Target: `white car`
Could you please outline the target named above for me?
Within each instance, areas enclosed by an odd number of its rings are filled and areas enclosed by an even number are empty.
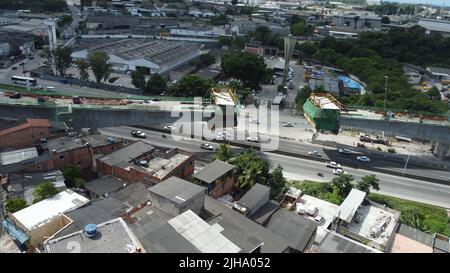
[[[55,87],[49,86],[46,87],[47,91],[52,92],[56,92],[56,91]]]
[[[346,149],[345,147],[345,149],[339,148],[338,152],[342,154],[350,154],[353,152],[349,149]]]
[[[259,124],[259,121],[256,119],[252,119],[251,118],[250,123],[256,124]]]
[[[339,163],[332,161],[327,161],[326,164],[327,167],[338,169],[342,168],[342,167]]]
[[[247,141],[252,142],[259,142],[259,138],[257,137],[247,137]]]
[[[164,128],[162,129],[167,130],[173,130],[174,128],[174,126],[168,125],[169,126],[164,126]]]
[[[307,153],[310,155],[313,156],[321,157],[321,153],[318,151],[311,151]]]
[[[336,175],[346,174],[347,173],[340,168],[336,168],[334,169],[333,170],[333,174]]]
[[[209,150],[214,150],[214,147],[211,145],[207,143],[202,143],[201,146],[202,149]]]
[[[293,124],[290,122],[283,122],[283,127],[293,127]]]
[[[357,156],[357,160],[364,162],[370,162],[370,158],[369,158],[366,156]]]

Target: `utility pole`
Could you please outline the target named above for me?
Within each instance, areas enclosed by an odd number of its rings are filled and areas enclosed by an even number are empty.
[[[388,79],[389,77],[388,76],[384,76],[385,78],[385,91],[384,106],[384,111],[386,111],[387,94],[387,89]]]
[[[405,163],[405,166],[404,166],[402,174],[404,175],[407,167],[407,163],[408,164],[411,152],[409,149],[407,159]],[[410,146],[412,146],[412,142],[410,142]],[[410,148],[411,150],[411,147]]]

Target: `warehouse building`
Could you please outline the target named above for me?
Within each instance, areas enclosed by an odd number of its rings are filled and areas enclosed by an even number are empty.
[[[101,40],[92,41],[84,44],[88,46],[71,54],[74,60],[86,60],[91,52],[104,52],[109,55],[111,64],[113,65],[113,70],[120,72],[133,71],[139,68],[147,69],[147,73],[154,73],[165,74],[179,67],[200,56],[200,46],[195,44],[169,41],[165,40],[131,39],[123,39],[112,41],[106,39],[107,43]]]

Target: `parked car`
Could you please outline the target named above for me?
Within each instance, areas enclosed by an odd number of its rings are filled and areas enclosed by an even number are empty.
[[[327,167],[332,168],[342,168],[342,167],[339,163],[332,161],[327,161],[326,164]]]
[[[350,154],[353,152],[349,149],[346,148],[342,149],[344,148],[339,148],[338,152],[342,154]]]
[[[18,99],[22,97],[21,94],[22,93],[16,92],[14,94],[9,97],[12,99]]]
[[[146,138],[146,134],[143,132],[139,130],[140,131],[137,131],[133,130],[132,132],[131,130],[131,134],[133,137],[142,138]]]
[[[323,217],[319,215],[315,217],[314,220],[315,221],[320,225],[321,225],[323,224],[325,220],[324,217]]]
[[[333,174],[336,175],[346,174],[346,173],[343,169],[339,168],[335,168],[334,170],[333,168]]]
[[[321,157],[321,153],[318,151],[311,151],[307,153],[310,155],[313,156]]]
[[[82,104],[81,98],[78,96],[74,96],[72,99],[73,103],[76,104]]]
[[[247,137],[247,141],[252,142],[259,142],[259,138],[257,137]]]
[[[168,126],[164,126],[164,128],[162,129],[170,131],[175,128],[173,127],[175,126],[169,125]]]
[[[214,147],[211,145],[207,143],[202,143],[201,145],[201,149],[210,150],[214,150]]]
[[[361,214],[357,214],[357,215],[354,220],[355,223],[360,223],[362,221],[363,217],[363,215]]]
[[[370,162],[370,158],[366,156],[357,156],[357,160],[359,161],[366,162]]]

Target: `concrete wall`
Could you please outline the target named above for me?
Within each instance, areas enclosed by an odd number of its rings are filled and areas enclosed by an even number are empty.
[[[176,216],[188,210],[191,210],[198,215],[203,209],[204,205],[205,193],[203,192],[198,194],[190,200],[184,204],[180,205],[176,204],[170,200],[166,198],[153,193],[151,193],[151,198],[152,204],[164,211],[171,214],[171,215]]]
[[[389,134],[396,135],[406,136],[411,138],[432,141],[437,141],[443,143],[450,143],[450,126],[428,124],[422,123],[411,123],[399,121],[373,120],[346,117],[341,115],[341,128],[359,130],[367,130],[371,132],[378,132],[384,131]]]

